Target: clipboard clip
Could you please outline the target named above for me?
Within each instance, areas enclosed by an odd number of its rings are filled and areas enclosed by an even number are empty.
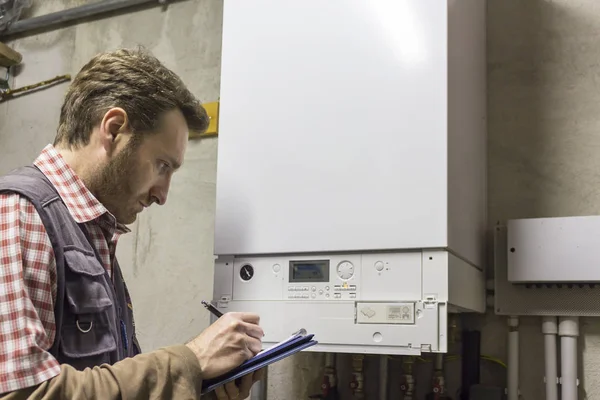
[[[290,336],[305,336],[307,333],[306,329],[302,328],[297,331],[291,334],[293,335]]]

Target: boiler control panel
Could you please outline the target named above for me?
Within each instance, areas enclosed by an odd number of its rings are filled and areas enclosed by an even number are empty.
[[[410,306],[401,308],[407,312],[400,313],[403,317],[394,319],[394,323],[414,323],[414,302],[422,300],[422,276],[421,272],[422,256],[419,252],[399,254],[395,253],[385,254],[355,254],[316,256],[296,256],[234,257],[222,256],[217,259],[215,267],[215,299],[223,304],[233,301],[279,301],[299,303],[330,302],[358,302],[365,301],[404,302]],[[386,314],[379,309],[378,316]]]
[[[352,281],[355,274],[354,265],[349,261],[343,260],[334,268],[338,278],[330,279],[331,269],[330,260],[289,260],[289,267],[287,293],[287,299],[292,300],[313,299],[311,300],[352,299],[356,299],[357,285],[347,283]]]
[[[233,256],[219,256],[215,261],[214,292],[213,303],[222,312],[253,312],[260,315],[260,323],[266,333],[262,343],[267,345],[284,340],[290,333],[302,328],[315,334],[319,342],[314,351],[333,351],[338,352],[355,351],[384,354],[419,354],[424,351],[446,351],[446,335],[450,283],[455,282],[453,289],[457,300],[456,306],[466,310],[470,306],[471,292],[484,293],[482,284],[475,285],[471,275],[477,271],[442,249],[429,251],[375,252],[338,254]]]
[[[362,271],[360,255],[350,255],[345,257],[295,257],[287,259],[275,258],[235,258],[220,265],[226,270],[230,270],[232,289],[230,294],[222,293],[231,300],[280,300],[297,302],[308,301],[353,301],[360,299]],[[373,265],[374,272],[382,273],[376,270]]]

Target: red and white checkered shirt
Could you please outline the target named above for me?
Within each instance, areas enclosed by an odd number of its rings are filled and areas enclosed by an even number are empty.
[[[52,345],[55,337],[54,305],[56,300],[57,285],[56,278],[56,264],[51,243],[43,224],[33,205],[26,199],[16,194],[0,194],[0,394],[34,386],[54,377],[60,372],[59,362],[48,352]],[[92,240],[102,259],[105,268],[110,273],[119,236],[128,231],[125,227],[117,223],[113,215],[96,199],[52,145],[47,145],[34,163],[55,187],[75,221],[79,223],[85,223],[89,230]]]

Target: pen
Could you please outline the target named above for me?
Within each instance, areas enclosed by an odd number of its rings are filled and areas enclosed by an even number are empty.
[[[223,315],[223,313],[221,312],[215,307],[210,303],[203,300],[201,302],[204,307],[214,315],[218,318],[222,317]],[[264,337],[264,333],[263,331],[263,335]]]
[[[224,315],[218,309],[208,302],[207,302],[203,300],[201,302],[204,307],[214,315],[218,318],[222,317]]]

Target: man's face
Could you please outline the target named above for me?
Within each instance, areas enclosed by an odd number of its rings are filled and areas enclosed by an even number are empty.
[[[115,217],[120,224],[131,224],[136,220],[137,214],[153,203],[164,204],[166,201],[173,173],[181,166],[188,141],[188,130],[186,122],[180,111],[176,110],[165,114],[160,130],[156,134],[142,135],[138,142],[131,141],[108,162],[107,166],[96,175],[96,182],[94,182],[95,194],[98,199]]]

